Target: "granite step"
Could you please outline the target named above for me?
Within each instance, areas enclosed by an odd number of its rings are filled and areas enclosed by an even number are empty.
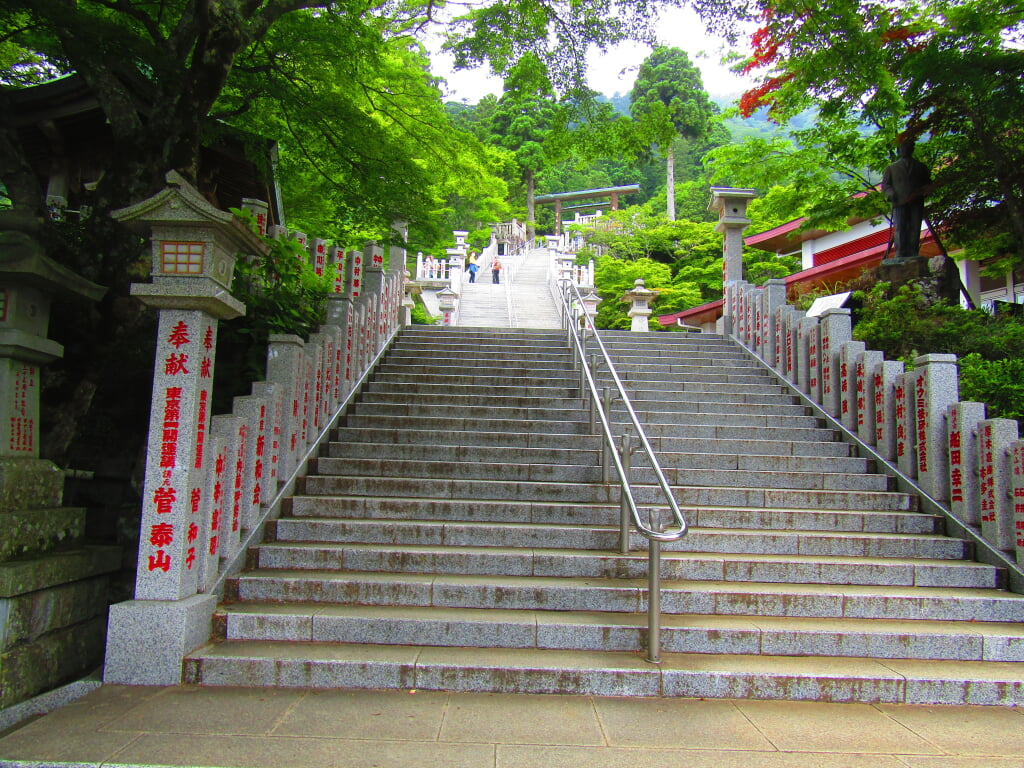
[[[508,550],[541,548],[562,550],[617,551],[620,531],[616,525],[553,524],[464,521],[304,518],[280,518],[275,525],[275,538],[279,542],[378,544],[416,546],[491,548],[489,556],[522,558],[522,552]],[[878,558],[917,558],[955,560],[965,557],[966,545],[964,541],[939,535],[816,531],[768,531],[693,527],[684,539],[662,544],[662,552],[750,554],[802,557],[836,556]],[[646,552],[646,541],[634,534],[630,536],[631,547]],[[562,552],[560,557],[571,558],[571,552]]]
[[[563,611],[593,611],[646,614],[646,579],[474,575],[460,574],[347,573],[321,570],[263,570],[239,575],[230,585],[230,602],[302,602],[361,605]],[[1024,596],[993,589],[870,585],[778,584],[767,582],[663,581],[662,613],[805,618],[838,618],[1012,623],[1024,621]]]
[[[325,496],[296,495],[290,499],[288,511],[293,517],[359,518],[375,520],[390,519],[506,522],[616,526],[620,510],[618,504],[577,504],[564,501],[548,502],[500,500],[407,498],[395,497],[383,498],[339,495]],[[775,509],[747,507],[688,507],[684,505],[681,509],[689,523],[696,527],[765,530],[789,530],[923,534],[940,533],[942,526],[941,518],[912,511],[874,511]]]
[[[619,502],[618,486],[536,481],[522,482],[468,478],[464,479],[401,477],[376,477],[313,475],[304,479],[296,492],[306,495],[333,495],[449,499],[501,499],[527,501],[553,501],[569,499],[576,503],[614,504]],[[722,487],[690,485],[671,488],[677,503],[686,506],[747,506],[888,511],[909,510],[913,505],[909,495],[890,491],[757,488],[749,486]],[[637,505],[663,505],[665,501],[660,487],[639,485],[632,490]]]
[[[340,543],[334,544],[314,538],[303,540],[301,529],[294,537],[288,529],[278,529],[278,538],[287,535],[287,540],[261,544],[256,553],[259,568],[298,570],[313,569],[400,573],[435,573],[516,576],[546,576],[644,579],[647,574],[647,555],[636,541],[637,551],[628,555],[596,551],[584,552],[550,548],[499,548],[463,545]],[[868,556],[758,554],[743,550],[732,552],[714,548],[714,543],[705,549],[690,551],[663,551],[662,575],[669,580],[720,581],[751,581],[777,583],[999,588],[1000,574],[995,567],[952,559],[928,558],[916,553]]]
[[[488,461],[487,457],[468,455],[466,461],[414,459],[402,459],[384,455],[371,458],[343,458],[325,457],[315,460],[310,468],[311,472],[320,475],[375,477],[448,479],[485,479],[497,481],[538,482],[576,484],[602,484],[602,469],[596,465],[540,463],[519,461],[517,456],[503,462]],[[667,463],[662,465],[662,474],[672,486],[752,487],[811,490],[883,491],[889,488],[889,477],[878,474],[832,473],[825,471],[787,471],[779,467],[764,470],[679,467]],[[658,482],[654,471],[643,466],[637,461],[630,474],[632,482],[651,485]]]
[[[366,459],[371,458],[428,462],[453,462],[468,461],[509,465],[512,461],[524,465],[539,464],[597,466],[600,462],[600,451],[593,449],[524,448],[503,445],[473,446],[439,443],[414,444],[410,443],[371,442],[368,434],[365,441],[330,442],[326,449],[326,456],[339,459]],[[738,453],[680,453],[658,452],[657,457],[662,468],[714,470],[740,470],[750,472],[792,472],[863,473],[868,471],[869,460],[855,457],[829,456],[820,457],[808,456],[742,454]]]
[[[227,641],[206,646],[185,659],[185,682],[207,685],[319,688],[388,688],[519,693],[556,693],[584,695],[770,699],[876,703],[1021,705],[1024,701],[1024,666],[1015,663],[912,660],[886,661],[869,658],[791,657],[760,655],[663,654],[661,664],[649,664],[636,652],[588,652],[553,650],[411,646],[349,645],[326,643],[288,643]]]
[[[214,619],[218,638],[230,641],[272,641],[495,648],[556,649],[587,651],[631,651],[645,644],[647,627],[643,616],[580,611],[551,615],[546,611],[331,605],[312,603],[249,603],[221,607]],[[662,651],[669,653],[744,655],[863,657],[882,659],[932,659],[960,661],[1024,662],[1024,628],[1014,623],[976,622],[968,625],[939,621],[907,621],[876,619],[810,619],[758,616],[665,615],[661,630]]]

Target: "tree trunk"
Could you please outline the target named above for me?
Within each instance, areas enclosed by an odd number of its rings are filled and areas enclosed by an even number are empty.
[[[527,238],[532,247],[534,241],[536,225],[535,216],[534,187],[535,189],[534,175],[532,171],[526,170],[526,177],[527,209]]]
[[[670,143],[669,150],[665,160],[665,192],[668,199],[668,208],[667,213],[670,221],[676,221],[676,151]]]
[[[675,167],[674,146],[670,143],[668,148],[666,161],[667,169],[666,185],[667,195],[667,216],[670,221],[676,221],[675,188],[675,178],[674,180]]]

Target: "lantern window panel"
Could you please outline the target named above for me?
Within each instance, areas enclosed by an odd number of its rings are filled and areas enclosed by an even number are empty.
[[[206,243],[202,242],[176,242],[168,241],[161,243],[161,270],[163,274],[197,275],[202,274]]]

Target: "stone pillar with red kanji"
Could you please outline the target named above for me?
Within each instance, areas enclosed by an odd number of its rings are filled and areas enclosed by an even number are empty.
[[[764,346],[764,289],[759,287],[753,295],[753,322],[752,326],[753,340],[752,348],[757,354],[762,355]]]
[[[328,262],[328,247],[325,240],[318,238],[314,238],[309,245],[310,258],[315,274],[319,276],[323,276],[327,270]]]
[[[1018,423],[1013,419],[987,419],[979,422],[979,472],[981,511],[981,526],[982,536],[997,549],[1009,552],[1015,550],[1016,540],[1014,502],[1012,495],[1012,468],[1009,453],[1011,444],[1019,439]]]
[[[242,198],[242,208],[252,214],[255,220],[258,231],[261,236],[267,236],[269,231],[269,206],[266,201],[249,198]]]
[[[844,425],[852,432],[857,432],[858,410],[857,388],[858,384],[857,373],[857,357],[865,352],[865,343],[855,341],[849,341],[842,344],[838,356],[839,363],[840,417]]]
[[[785,367],[783,372],[786,379],[799,388],[799,362],[798,358],[799,342],[799,324],[805,317],[806,313],[801,310],[792,309],[782,317],[784,336],[783,340],[784,346]]]
[[[957,402],[948,406],[946,419],[951,512],[963,522],[973,525],[980,525],[979,451],[978,447],[979,425],[986,417],[986,405],[979,402]]]
[[[241,220],[212,206],[177,174],[170,172],[165,190],[140,203],[114,212],[113,217],[149,237],[152,245],[151,284],[132,284],[132,294],[159,312],[145,481],[143,485],[139,551],[134,600],[111,606],[104,681],[143,684],[173,684],[181,681],[181,658],[208,637],[215,596],[199,593],[201,561],[210,550],[209,510],[212,502],[206,481],[209,473],[212,387],[218,322],[242,315],[246,309],[229,294],[236,253],[263,254],[266,245]]]
[[[884,360],[884,355],[880,351],[867,350],[857,354],[855,363],[856,421],[856,431],[860,439],[868,445],[875,446],[877,441],[876,424],[876,415],[877,401],[875,395],[875,372]]]
[[[821,315],[820,349],[821,361],[820,366],[821,393],[820,402],[826,411],[838,419],[841,418],[841,406],[840,355],[843,343],[852,340],[852,323],[850,310],[845,308],[831,308],[824,311]]]
[[[265,502],[264,484],[268,482],[266,475],[265,458],[267,454],[268,429],[270,424],[268,399],[254,395],[234,397],[232,412],[244,421],[247,430],[242,468],[243,473],[238,484],[241,490],[240,509],[240,522],[242,531],[252,530],[258,523],[262,506]]]
[[[796,364],[796,384],[798,388],[816,402],[820,402],[820,355],[819,318],[803,316],[797,321],[797,332],[795,348]]]
[[[1011,496],[1013,508],[1013,514],[1015,541],[1015,557],[1018,565],[1024,565],[1024,441],[1014,441],[1009,447],[1010,468],[1011,474]]]
[[[957,357],[951,354],[930,354],[915,358],[915,364],[918,374],[913,395],[913,405],[916,433],[916,472],[919,486],[934,499],[941,501],[949,501],[949,459],[945,419],[947,408],[959,399]]]
[[[884,360],[873,371],[874,384],[875,442],[876,451],[887,461],[896,461],[898,453],[898,428],[897,409],[899,404],[897,385],[905,370],[905,364],[901,361],[890,361]]]
[[[266,402],[265,423],[261,428],[266,437],[264,445],[257,447],[257,462],[262,469],[255,474],[260,483],[261,493],[261,505],[269,506],[276,493],[281,479],[280,470],[282,449],[281,430],[284,411],[283,388],[279,385],[268,381],[253,383],[252,394]]]
[[[777,353],[778,337],[778,311],[780,307],[785,306],[786,296],[785,279],[770,279],[764,284],[762,305],[762,340],[763,346],[761,352],[763,359],[778,370],[780,370]]]
[[[301,442],[304,392],[302,382],[304,370],[303,352],[304,344],[301,338],[292,334],[271,334],[268,340],[266,379],[281,388],[284,407],[280,427],[282,444],[279,465],[280,481],[286,481],[295,469],[299,455],[304,448]]]
[[[213,417],[210,430],[218,453],[215,474],[214,495],[220,494],[220,526],[216,533],[219,542],[218,555],[222,561],[232,557],[238,552],[241,544],[242,495],[241,486],[244,476],[242,464],[249,433],[244,420],[230,414],[221,414]]]
[[[911,479],[916,479],[916,427],[914,415],[914,394],[918,373],[910,370],[896,377],[894,392],[896,436],[896,460],[899,471]]]

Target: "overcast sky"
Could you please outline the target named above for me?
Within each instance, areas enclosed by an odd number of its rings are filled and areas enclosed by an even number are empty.
[[[667,9],[661,16],[659,27],[665,45],[680,48],[689,54],[692,62],[700,69],[705,88],[711,96],[736,96],[751,86],[751,81],[734,74],[719,63],[723,55],[728,52],[724,41],[706,35],[702,23],[690,9]],[[632,87],[638,67],[651,51],[650,47],[633,44],[624,44],[605,53],[591,52],[588,78],[590,87],[608,96],[628,93]],[[486,69],[453,72],[451,57],[433,53],[432,58],[435,74],[447,80],[446,100],[476,103],[488,93],[501,94],[502,79],[486,75]]]

